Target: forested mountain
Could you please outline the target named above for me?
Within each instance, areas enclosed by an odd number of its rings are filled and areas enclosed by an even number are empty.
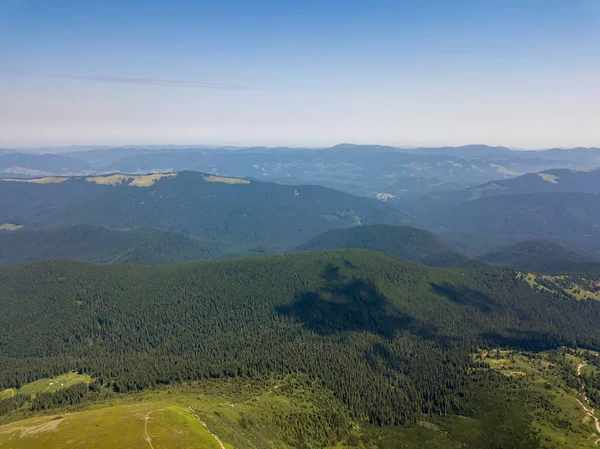
[[[15,387],[42,377],[49,377],[75,369],[120,392],[187,380],[230,377],[255,378],[270,374],[304,373],[316,379],[347,407],[349,415],[381,425],[412,422],[427,414],[449,414],[458,403],[473,363],[473,349],[497,345],[525,349],[547,349],[565,345],[600,349],[600,302],[578,301],[535,289],[506,269],[433,269],[362,249],[156,267],[99,265],[70,261],[47,261],[0,269],[0,380],[0,388]]]
[[[328,229],[363,224],[387,223],[398,224],[408,220],[402,212],[377,200],[355,196],[319,186],[289,186],[231,178],[224,178],[192,172],[174,174],[140,176],[124,175],[78,178],[46,178],[34,180],[4,180],[0,182],[0,222],[22,226],[26,229],[55,228],[90,223],[116,228],[130,228],[149,227],[220,241],[230,245],[249,246],[264,245],[278,249],[292,247]]]
[[[551,192],[556,193],[591,193],[596,194],[600,193],[600,169],[583,170],[559,169],[554,169],[536,173],[529,173],[513,179],[495,181],[468,189],[470,199],[485,196],[490,196],[510,194],[539,193],[547,193]]]
[[[437,209],[445,206],[458,204],[463,202],[477,200],[483,198],[498,196],[543,193],[567,193],[600,194],[600,169],[579,170],[565,169],[553,169],[534,173],[529,173],[510,179],[499,179],[486,183],[460,189],[450,186],[444,189],[444,184],[439,186],[439,191],[420,196],[415,200],[409,198],[410,201],[403,203],[406,207],[421,215],[426,215],[432,208]]]
[[[425,197],[402,205],[402,209],[412,217],[412,223],[416,226],[445,233],[452,232],[459,242],[458,247],[469,246],[469,238],[468,234],[472,233],[479,242],[477,246],[484,250],[479,255],[492,251],[494,246],[508,245],[524,240],[552,238],[584,247],[597,254],[600,249],[600,211],[600,194],[573,192],[546,192],[494,195],[465,199],[473,192],[459,191]]]
[[[568,169],[559,169],[527,174],[513,179],[499,180],[477,186],[456,190],[450,190],[424,195],[412,200],[395,203],[412,217],[414,225],[446,233],[450,231],[458,238],[460,248],[474,246],[474,252],[468,251],[469,255],[487,254],[496,240],[501,241],[496,247],[513,244],[523,240],[552,238],[588,248],[592,253],[599,254],[600,248],[599,208],[600,204],[600,170],[577,171]],[[470,245],[471,236],[460,237],[461,233],[471,233],[479,243],[475,245]]]
[[[548,237],[573,241],[586,246],[590,245],[597,249],[600,244],[600,230],[597,225],[600,221],[600,195],[580,193],[534,193],[515,195],[502,195],[465,202],[432,212],[428,219],[439,225],[449,228],[473,231],[525,236]]]
[[[222,253],[220,247],[213,242],[205,241],[175,233],[151,229],[116,230],[97,225],[85,224],[60,229],[5,232],[0,232],[0,265],[16,264],[43,259],[76,259],[99,263],[137,263],[150,265],[205,260],[217,257]]]
[[[562,272],[579,271],[600,268],[600,263],[592,257],[579,250],[575,250],[568,248],[563,244],[558,243],[551,240],[526,240],[502,249],[481,256],[480,259],[490,263],[501,265],[532,272]]]
[[[372,225],[341,229],[335,229],[324,233],[299,246],[296,251],[317,251],[350,248],[368,249],[411,261],[431,266],[446,266],[473,265],[478,263],[451,249],[432,233],[408,226]]]

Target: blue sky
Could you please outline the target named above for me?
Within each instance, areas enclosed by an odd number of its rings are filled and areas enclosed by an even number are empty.
[[[344,142],[414,145],[484,143],[531,148],[600,144],[600,0],[534,0],[312,1],[295,2],[277,1],[76,1],[0,0],[0,146],[21,146],[153,144],[326,145]]]

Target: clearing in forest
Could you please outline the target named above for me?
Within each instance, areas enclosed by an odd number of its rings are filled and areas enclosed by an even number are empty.
[[[13,391],[19,394],[29,394],[35,396],[36,394],[46,392],[51,393],[67,388],[76,384],[83,383],[89,384],[91,380],[90,376],[73,372],[70,372],[65,374],[51,378],[40,379],[31,383],[24,385],[17,390],[13,389]]]
[[[244,179],[236,178],[221,177],[212,175],[208,175],[203,179],[207,182],[233,184],[250,184],[250,181]]]
[[[157,181],[163,178],[173,177],[177,176],[177,173],[155,173],[157,174],[139,175],[133,175],[115,174],[104,176],[96,176],[84,178],[86,181],[101,185],[116,185],[127,184],[131,186],[142,187],[148,187],[153,185]]]
[[[5,230],[12,231],[17,230],[23,228],[23,225],[18,225],[11,223],[7,223],[0,225],[0,230]]]

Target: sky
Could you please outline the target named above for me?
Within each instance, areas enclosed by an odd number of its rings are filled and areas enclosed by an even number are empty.
[[[0,0],[0,148],[82,145],[127,145],[174,144],[327,146],[343,142],[414,146],[456,145],[478,143],[524,148],[600,146],[600,0],[352,0],[256,1],[250,0],[188,1]]]

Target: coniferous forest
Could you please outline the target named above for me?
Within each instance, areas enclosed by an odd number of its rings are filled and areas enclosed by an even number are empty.
[[[507,348],[527,350],[541,350],[567,346],[600,350],[600,302],[574,301],[555,294],[534,290],[511,270],[491,268],[433,269],[366,250],[337,251],[154,267],[97,265],[71,261],[46,261],[0,269],[0,299],[4,312],[0,317],[0,389],[15,387],[72,370],[91,375],[100,386],[122,393],[188,381],[227,378],[255,379],[270,375],[301,374],[318,381],[346,406],[352,417],[366,419],[377,426],[413,423],[426,415],[447,415],[459,404],[473,364],[472,352],[482,348]]]

